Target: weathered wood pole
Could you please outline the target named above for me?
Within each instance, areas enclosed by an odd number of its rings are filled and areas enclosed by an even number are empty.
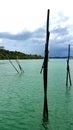
[[[12,62],[9,58],[7,54],[6,56],[10,63],[17,72],[18,74],[19,72],[15,66],[14,66]],[[5,56],[3,54],[0,55]]]
[[[10,59],[9,60],[9,61],[13,67],[17,72],[18,74],[19,72]]]
[[[47,23],[46,34],[46,38],[45,51],[44,59],[43,66],[43,74],[44,88],[44,102],[43,115],[43,119],[49,120],[48,119],[48,110],[47,97],[47,81],[48,67],[48,48],[49,36],[50,32],[49,34],[49,15],[50,11],[48,8],[47,15]]]
[[[24,71],[21,66],[18,60],[18,56],[16,60],[16,61],[18,65],[21,72],[22,73],[24,73]]]
[[[69,76],[70,87],[72,85],[71,81],[70,70],[69,64],[70,54],[70,44],[69,44],[68,48],[68,52],[67,65],[67,69],[66,82],[66,86],[68,86],[68,78]]]
[[[10,63],[16,71],[18,74],[19,72],[12,62],[9,58],[8,55],[6,55]]]

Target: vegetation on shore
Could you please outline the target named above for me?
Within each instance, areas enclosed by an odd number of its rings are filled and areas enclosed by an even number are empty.
[[[42,56],[38,55],[34,54],[36,55],[26,54],[21,52],[15,51],[11,51],[3,49],[0,49],[0,59],[9,59],[7,58],[12,59],[17,59],[18,56],[18,59],[42,59]]]

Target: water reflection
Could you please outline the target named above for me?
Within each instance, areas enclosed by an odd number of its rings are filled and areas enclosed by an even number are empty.
[[[69,94],[71,90],[71,86],[66,86],[66,94]]]
[[[51,127],[49,119],[48,121],[44,119],[42,119],[41,126],[40,130],[52,130]]]

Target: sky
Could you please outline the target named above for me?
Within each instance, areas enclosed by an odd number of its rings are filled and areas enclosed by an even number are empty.
[[[20,51],[24,53],[33,54],[44,55],[44,51],[46,39],[46,24],[47,14],[47,10],[50,9],[50,20],[49,29],[50,33],[49,48],[50,56],[67,56],[67,51],[69,43],[71,46],[71,55],[73,55],[73,13],[72,0],[29,0],[0,0],[0,46],[4,46],[5,49],[10,50],[16,51]]]

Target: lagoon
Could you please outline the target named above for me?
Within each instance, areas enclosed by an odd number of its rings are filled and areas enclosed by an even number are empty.
[[[48,101],[49,119],[49,123],[45,124],[42,122],[43,110],[43,99],[44,95],[43,86],[43,74],[40,74],[41,67],[43,62],[43,60],[19,60],[20,63],[24,71],[24,73],[22,74],[20,73],[18,74],[11,65],[8,60],[0,60],[0,130],[73,130],[73,60],[70,60],[70,68],[72,83],[72,87],[68,86],[68,88],[66,88],[66,59],[50,59],[48,65]],[[16,67],[19,70],[18,66],[15,60],[12,60],[13,63]]]

